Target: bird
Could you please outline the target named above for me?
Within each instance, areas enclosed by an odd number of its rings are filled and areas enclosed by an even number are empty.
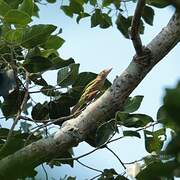
[[[71,113],[73,114],[78,111],[85,107],[88,103],[89,102],[91,102],[93,100],[103,87],[106,79],[109,73],[111,72],[112,68],[108,68],[103,70],[98,74],[96,78],[86,85],[80,98],[78,102],[72,109]]]

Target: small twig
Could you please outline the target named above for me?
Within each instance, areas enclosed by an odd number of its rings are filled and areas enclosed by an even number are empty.
[[[86,165],[78,160],[76,160],[78,163],[87,168],[97,172],[103,173],[103,171],[96,169]]]
[[[130,32],[130,37],[133,43],[137,56],[141,56],[143,52],[143,48],[141,40],[139,33],[140,27],[140,22],[141,18],[144,8],[145,4],[145,0],[138,0],[134,15],[132,19],[131,27]]]
[[[51,88],[43,89],[35,91],[30,91],[29,94],[40,93],[50,91],[61,89],[63,88],[61,87],[57,87],[55,88]]]
[[[91,180],[93,180],[101,176],[101,174],[100,174],[98,175],[97,175],[90,179]]]
[[[107,146],[106,145],[106,149],[108,149],[118,160],[123,167],[125,170],[126,168],[126,166],[124,164],[115,152]]]
[[[82,158],[86,156],[91,154],[100,149],[102,149],[102,147],[106,147],[106,145],[113,142],[126,137],[127,136],[121,136],[117,138],[111,140],[111,139],[104,144],[103,144],[98,147],[96,147],[96,148],[92,150],[87,153],[85,153],[79,156],[72,158],[60,158],[60,160],[64,160],[62,161],[69,160],[77,160]],[[151,123],[150,125],[144,127],[137,130],[135,131],[138,132],[144,130],[154,125],[158,124],[158,122],[153,122],[155,123]]]
[[[43,164],[41,165],[43,170],[45,174],[45,179],[48,180],[48,175],[46,170]]]

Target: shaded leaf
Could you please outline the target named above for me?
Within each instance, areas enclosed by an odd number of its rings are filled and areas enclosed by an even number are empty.
[[[146,3],[150,5],[154,6],[158,8],[163,8],[171,4],[169,0],[147,0],[147,2]]]
[[[90,16],[90,14],[83,12],[79,14],[76,19],[76,22],[79,23],[81,19],[85,18]]]
[[[164,106],[162,106],[158,109],[157,116],[157,120],[158,122],[163,124],[163,126],[167,127],[165,128],[170,128],[176,130],[178,128],[173,121],[168,115],[166,111]]]
[[[154,11],[151,7],[147,6],[145,6],[144,9],[142,16],[142,17],[145,21],[147,23],[150,25],[153,25],[154,15]]]
[[[55,3],[57,1],[55,0],[45,0],[49,3]]]
[[[41,90],[42,93],[47,96],[56,96],[60,95],[60,93],[57,89],[56,91],[56,87],[49,85],[42,87]]]
[[[109,4],[113,3],[114,0],[103,0],[102,6],[103,5],[105,7],[111,5]]]
[[[180,123],[179,119],[180,115],[180,104],[179,100],[180,96],[180,83],[177,83],[179,84],[175,87],[177,88],[171,89],[166,89],[166,94],[164,98],[164,109],[167,113],[167,114],[176,125],[178,125],[178,127],[180,127]]]
[[[143,96],[136,96],[134,97],[129,97],[125,103],[123,108],[123,112],[127,113],[131,113],[137,111],[139,108],[143,99]]]
[[[127,18],[125,17],[121,14],[119,14],[116,20],[117,29],[124,35],[124,37],[129,39],[129,28],[131,25],[132,20],[132,16],[127,17]],[[144,33],[144,25],[142,20],[140,20],[140,22],[139,33],[142,34]]]
[[[31,82],[32,81],[37,85],[43,86],[47,86],[48,85],[46,81],[42,78],[41,74],[30,74],[29,79],[30,77]]]
[[[101,23],[101,10],[100,9],[96,9],[95,12],[96,13],[92,13],[94,14],[91,16],[91,27],[95,27]]]
[[[26,59],[23,64],[24,68],[29,72],[34,73],[42,72],[47,70],[51,68],[52,64],[51,61],[48,60],[48,59],[41,56],[35,56],[29,59]]]
[[[57,101],[52,101],[48,103],[49,115],[49,116],[51,119],[55,119],[61,117],[67,116],[70,115],[70,107],[64,102],[62,101],[64,100],[58,100],[60,101],[55,100]],[[58,123],[55,123],[61,125],[61,122],[60,124],[57,122]]]
[[[66,15],[70,17],[73,17],[73,12],[71,8],[72,7],[66,6],[61,6],[61,8]]]
[[[14,90],[13,92],[12,92],[5,98],[3,103],[2,104],[1,111],[2,109],[3,115],[7,118],[13,116],[17,113],[23,100],[25,92],[23,91]]]
[[[42,122],[41,121],[41,119],[43,123],[43,120],[47,120],[49,116],[48,109],[48,103],[46,102],[42,103],[44,104],[38,103],[34,106],[32,110],[31,115],[34,120]]]
[[[99,126],[96,132],[96,145],[98,146],[102,145],[109,140],[109,139],[113,134],[116,130],[117,131],[116,125],[114,120],[109,120],[111,121],[106,122]]]
[[[173,177],[173,174],[172,173],[176,166],[173,162],[161,163],[163,162],[157,162],[153,163],[148,166],[139,173],[136,177],[137,180],[150,180],[154,179],[152,180],[160,179],[160,177]]]
[[[140,134],[136,131],[132,131],[128,130],[130,131],[123,131],[123,135],[126,136],[132,136],[136,137],[141,138]]]
[[[68,58],[70,59],[65,60],[60,57],[55,57],[53,58],[48,58],[51,62],[52,63],[52,67],[49,69],[53,70],[62,68],[67,66],[71,64],[74,64],[75,62],[73,58]]]
[[[57,80],[57,84],[61,86],[62,87],[66,87],[73,84],[77,78],[79,69],[79,64],[70,64],[70,65],[60,69],[58,72]]]
[[[133,128],[143,127],[147,125],[148,123],[153,122],[152,116],[151,118],[150,116],[143,114],[130,114],[119,112],[117,112],[116,115],[116,117],[115,117],[118,124],[128,127],[135,127]]]
[[[84,10],[83,6],[80,2],[82,1],[72,0],[70,2],[70,7],[73,13],[78,14],[82,13]]]

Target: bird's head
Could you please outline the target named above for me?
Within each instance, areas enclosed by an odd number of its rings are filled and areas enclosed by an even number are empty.
[[[101,74],[97,75],[104,79],[106,79],[106,78],[110,72],[111,72],[112,68],[107,68],[109,69],[105,69],[99,73]]]

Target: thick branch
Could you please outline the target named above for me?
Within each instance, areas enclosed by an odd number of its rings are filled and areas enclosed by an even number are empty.
[[[93,103],[88,106],[79,116],[64,123],[61,129],[52,137],[38,141],[29,145],[13,154],[6,157],[0,161],[0,179],[7,179],[13,176],[17,176],[21,172],[22,172],[31,167],[35,167],[44,162],[53,158],[57,157],[69,148],[74,146],[81,142],[88,137],[88,134],[94,130],[100,122],[106,121],[113,117],[114,117],[116,111],[122,108],[125,101],[130,94],[137,86],[147,74],[153,67],[157,63],[177,44],[179,39],[180,33],[180,13],[175,13],[168,24],[147,46],[151,52],[151,56],[147,56],[143,57],[143,63],[138,63],[134,57],[130,64],[124,72],[118,77],[114,81],[112,87],[107,90],[100,98]]]

